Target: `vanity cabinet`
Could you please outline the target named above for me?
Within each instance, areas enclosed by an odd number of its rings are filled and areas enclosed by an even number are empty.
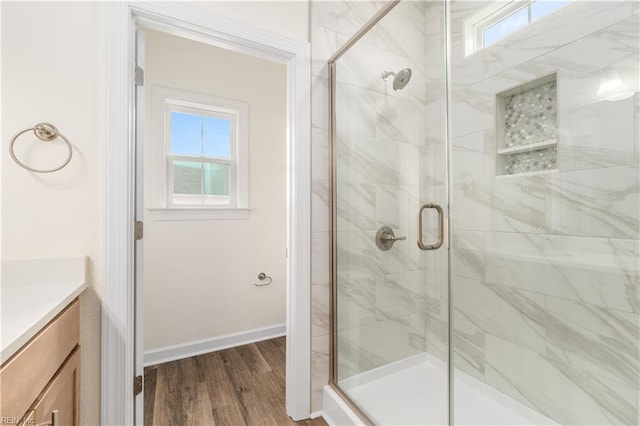
[[[75,299],[12,357],[3,364],[0,370],[0,405],[1,417],[5,424],[29,424],[58,426],[79,425],[79,409],[80,359],[79,334],[79,301]]]

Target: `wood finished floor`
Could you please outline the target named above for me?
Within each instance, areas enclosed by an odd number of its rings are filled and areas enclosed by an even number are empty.
[[[285,337],[282,337],[145,368],[144,425],[194,426],[199,425],[231,426],[254,425],[277,426],[282,425],[327,426],[322,418],[295,422],[286,415],[285,406]]]

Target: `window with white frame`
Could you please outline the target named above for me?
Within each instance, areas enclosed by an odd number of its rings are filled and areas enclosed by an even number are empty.
[[[180,216],[180,212],[190,211],[186,217],[176,217],[182,219],[194,218],[203,219],[202,211],[212,212],[211,218],[241,218],[236,215],[221,217],[219,212],[248,211],[248,104],[241,102],[173,89],[154,87],[152,91],[153,102],[152,137],[156,153],[156,181],[155,211],[166,219],[168,214]],[[201,211],[194,215],[193,210]]]
[[[513,0],[509,1],[497,1],[465,20],[465,55],[469,55],[481,49],[492,45],[534,22],[548,15],[575,0]]]

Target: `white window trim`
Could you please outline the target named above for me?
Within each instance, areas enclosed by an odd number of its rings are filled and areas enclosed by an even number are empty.
[[[498,1],[490,4],[465,20],[464,26],[465,42],[465,57],[482,49],[483,49],[482,33],[484,29],[501,20],[505,17],[531,3],[534,0],[513,0],[506,2],[502,1]]]
[[[248,127],[249,107],[247,103],[203,94],[158,86],[152,86],[151,91],[152,122],[151,140],[154,141],[150,150],[152,159],[152,207],[148,209],[155,220],[163,221],[174,220],[202,220],[245,219],[249,218],[249,158]],[[170,122],[168,118],[169,111],[182,109],[187,112],[191,109],[208,110],[214,113],[224,113],[234,117],[236,132],[232,145],[232,154],[236,159],[231,168],[230,184],[235,197],[232,204],[218,207],[209,205],[208,206],[172,204],[167,193],[172,187],[172,169],[170,165]]]
[[[536,0],[511,0],[509,1],[496,1],[467,18],[464,22],[464,36],[465,44],[464,55],[466,57],[484,49],[483,42],[483,31],[487,28],[496,23],[534,2]],[[539,21],[529,21],[525,26],[516,30],[511,34],[514,34],[534,24]],[[548,16],[562,9],[573,2],[578,0],[573,1],[551,12]]]
[[[249,218],[250,209],[236,208],[211,208],[185,207],[183,208],[152,208],[148,209],[151,213],[154,219],[158,221],[167,221],[222,220],[236,220]]]

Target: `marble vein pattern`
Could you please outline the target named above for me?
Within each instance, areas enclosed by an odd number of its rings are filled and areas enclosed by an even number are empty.
[[[312,335],[315,337],[325,336],[329,334],[329,291],[328,284],[312,284],[312,299],[314,302],[314,313],[312,316]]]
[[[375,299],[376,301],[375,290],[377,277],[370,277],[368,278],[342,280],[338,282],[338,298],[337,310],[339,323],[338,330],[347,330],[357,328],[375,321],[376,316]]]
[[[562,125],[562,130],[560,134],[560,142],[561,146],[559,164],[561,170],[566,171],[606,168],[637,164],[635,156],[636,146],[636,130],[634,124],[634,96],[625,99],[601,101],[561,110],[559,114]]]
[[[638,314],[638,262],[639,256],[636,241],[632,240],[575,237],[540,234],[490,233],[485,236],[485,246],[483,262],[484,279],[490,282],[563,298],[605,308]]]
[[[329,220],[328,186],[329,178],[328,156],[329,148],[328,68],[327,61],[338,48],[338,36],[352,36],[384,3],[377,1],[334,1],[330,2],[312,1],[310,7],[312,94],[312,172],[313,176],[312,217],[313,241],[312,254],[312,339],[328,339],[328,314],[327,307],[328,295],[321,292],[328,291],[329,277],[329,248],[328,244]],[[322,390],[329,380],[329,363],[328,344],[325,349],[321,345],[313,344],[311,358],[312,367],[311,388],[312,392],[311,411],[322,410]]]
[[[311,391],[311,398],[312,408],[317,407],[321,408],[323,405],[323,386],[318,386],[324,381],[325,385],[329,375],[329,336],[327,335],[317,337],[313,337],[312,340],[311,376],[311,382],[317,386],[312,386]]]
[[[640,60],[639,56],[638,43],[640,36],[640,16],[636,14],[613,25],[602,31],[595,32],[585,37],[551,52],[544,56],[545,69],[549,72],[557,71],[562,84],[558,87],[561,94],[558,105],[560,110],[604,100],[612,95],[638,92],[640,83],[637,77]],[[613,79],[620,79],[622,86],[615,85],[615,91],[600,91],[600,83]]]
[[[448,337],[449,333],[449,325],[448,320],[442,319],[441,315],[436,315],[430,314],[427,316],[425,329],[426,333],[426,351],[430,354],[435,356],[441,360],[445,361],[448,359],[449,349]]]
[[[468,231],[453,234],[451,248],[451,268],[456,276],[482,280],[485,274],[485,232],[478,232]]]
[[[485,381],[490,385],[548,416],[561,424],[589,425],[637,424],[637,413],[634,400],[636,396],[633,389],[617,383],[593,377],[583,370],[576,369],[554,357],[538,353],[487,334],[486,347]]]
[[[456,369],[471,375],[479,380],[484,381],[485,367],[485,333],[475,324],[459,311],[457,309],[454,313],[454,343],[455,347],[454,358],[454,362]]]
[[[311,13],[312,25],[328,29],[343,35],[350,36],[354,34],[379,10],[384,6],[385,1],[381,0],[375,1],[333,1],[329,2],[321,1],[313,1],[311,5]]]
[[[411,330],[403,323],[392,318],[380,317],[381,318],[357,328],[340,331],[338,335],[338,369],[339,379],[347,378],[359,372],[367,371],[387,364],[394,361],[403,359],[424,351],[422,348],[414,348],[410,343]]]
[[[615,311],[557,298],[548,298],[549,321],[547,325],[547,351],[568,364],[588,372],[592,375],[606,377],[631,387],[637,386],[640,375],[639,332],[638,315]]]
[[[454,366],[562,424],[638,424],[638,409],[640,402],[639,313],[640,287],[640,177],[637,128],[640,39],[640,19],[631,1],[575,3],[494,45],[468,56],[464,55],[464,19],[488,4],[451,1],[451,110],[453,182],[451,266],[454,314]],[[504,145],[492,138],[496,133],[496,95],[552,74],[556,74],[558,117],[557,172],[534,176],[493,177],[504,172],[496,151]],[[444,339],[433,332],[435,319],[427,324],[427,347],[441,345]],[[619,81],[614,92],[602,91],[602,84]]]
[[[481,130],[481,131],[464,135],[453,139],[452,147],[453,157],[457,160],[452,166],[452,176],[454,182],[459,182],[465,180],[484,180],[493,178],[496,171],[496,157],[495,132],[491,129]]]
[[[597,169],[556,174],[550,178],[548,192],[547,225],[553,232],[562,234],[605,237],[627,239],[636,239],[640,233],[640,182],[638,178],[640,172],[638,166]]]
[[[442,17],[442,6],[435,2],[402,2],[338,61],[336,110],[338,137],[337,190],[338,268],[339,282],[338,306],[339,326],[338,374],[341,379],[425,351],[428,344],[428,316],[446,317],[446,300],[442,299],[442,282],[446,268],[446,258],[440,252],[429,257],[416,248],[416,211],[421,202],[444,202],[446,198],[446,181],[444,114],[444,64],[441,59],[426,62],[427,18],[433,22]],[[374,240],[377,229],[382,225],[390,226],[398,236],[404,236],[407,240],[397,241],[390,251],[379,251]],[[391,90],[391,81],[381,80],[382,71],[396,71],[411,67],[413,77],[404,90]],[[437,333],[440,343],[433,343],[433,351],[442,356],[445,352],[440,337],[445,335],[440,322]],[[435,215],[426,217],[425,237],[433,238]],[[338,31],[338,46],[349,39]]]
[[[465,18],[491,2],[451,1],[453,209],[452,280],[454,295],[454,343],[455,366],[563,424],[638,424],[638,325],[640,310],[640,220],[638,131],[630,124],[638,119],[640,107],[639,93],[615,101],[598,90],[603,79],[620,78],[629,93],[638,92],[638,7],[632,1],[575,3],[492,47],[465,57],[463,24]],[[385,20],[338,69],[338,183],[338,267],[339,317],[338,370],[341,379],[425,350],[446,360],[448,332],[446,255],[413,253],[408,242],[416,239],[413,203],[435,200],[446,202],[446,179],[442,42],[442,11],[432,2],[401,2],[396,19]],[[558,174],[496,178],[495,94],[550,74],[557,73],[559,147]],[[327,129],[326,69],[321,62],[383,4],[379,2],[312,2],[312,38],[318,45],[314,52],[314,128]],[[405,91],[393,92],[380,77],[381,71],[411,67],[415,74]],[[397,243],[391,252],[379,252],[373,241],[376,229],[384,223],[409,239]],[[318,213],[324,208],[326,185],[320,172],[313,184]],[[325,302],[318,298],[313,333],[324,333]],[[314,265],[325,266],[320,237],[314,252]],[[325,362],[327,358],[318,342],[313,349],[313,362]],[[322,291],[324,276],[317,272],[313,288]],[[322,367],[313,379],[314,390],[322,385]],[[314,165],[323,163],[322,154],[314,153]]]
[[[546,232],[546,188],[547,178],[543,176],[525,176],[514,179],[496,179],[493,186],[493,192],[492,230],[496,232],[515,232],[538,233]]]
[[[455,309],[458,314],[479,329],[485,332],[540,352],[545,352],[545,319],[545,300],[544,296],[497,285],[486,284],[480,281],[460,278],[454,284],[454,297],[456,301]],[[477,309],[477,305],[485,307],[485,309]]]
[[[313,76],[317,76],[325,79],[329,79],[327,61],[337,50],[337,33],[331,29],[313,24],[311,26],[311,72]]]

